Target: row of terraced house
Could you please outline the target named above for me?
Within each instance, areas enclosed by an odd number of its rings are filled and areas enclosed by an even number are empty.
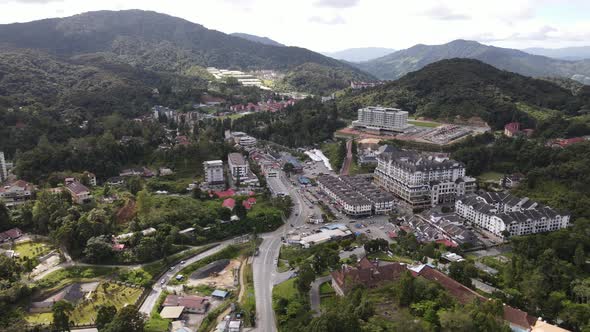
[[[370,178],[359,176],[343,176],[337,177],[326,175],[317,178],[318,187],[322,190],[340,206],[345,214],[355,216],[363,216],[375,214],[385,214],[393,210],[394,203],[394,199],[393,195],[376,187],[371,182]]]

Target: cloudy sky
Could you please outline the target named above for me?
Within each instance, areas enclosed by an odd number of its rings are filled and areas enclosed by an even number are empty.
[[[429,44],[440,44],[459,38],[476,40],[486,44],[515,48],[580,46],[590,44],[590,0],[584,0],[393,0],[160,0],[105,0],[97,1],[75,0],[0,0],[0,23],[24,22],[43,18],[68,16],[88,11],[101,10],[143,9],[156,11],[180,17],[226,33],[243,32],[268,37],[288,45],[305,47],[317,51],[334,51],[347,48],[376,46],[399,49],[406,48],[418,43]]]

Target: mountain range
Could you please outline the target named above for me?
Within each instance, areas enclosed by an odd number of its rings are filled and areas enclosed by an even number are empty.
[[[324,77],[333,82],[332,87],[345,88],[351,79],[371,79],[371,76],[350,65],[303,48],[272,46],[225,34],[182,19],[149,11],[127,10],[125,11],[105,11],[91,12],[64,18],[47,19],[25,23],[0,25],[0,49],[33,49],[59,58],[61,61],[88,54],[99,54],[107,61],[126,63],[135,67],[157,72],[170,72],[185,75],[200,71],[194,69],[210,66],[243,70],[262,69],[276,69],[287,73],[297,67],[308,63],[339,73],[338,78]],[[291,87],[303,91],[309,90],[305,83],[300,81],[301,85]],[[316,78],[317,74],[311,73],[311,80]],[[330,91],[306,91],[321,93]]]
[[[548,48],[531,48],[523,49],[523,51],[531,54],[544,56],[558,59],[567,60],[577,60],[590,59],[590,46],[580,46],[582,47],[577,47],[555,48],[556,49]]]
[[[233,36],[238,37],[255,42],[267,45],[283,47],[287,45],[282,44],[267,37],[262,37],[254,35],[243,33],[232,33],[229,35]]]
[[[372,47],[368,47],[364,48],[352,48],[334,52],[323,52],[324,55],[331,57],[335,59],[342,60],[350,62],[360,62],[372,60],[389,54],[395,52],[395,50],[390,48]]]
[[[356,64],[359,68],[381,79],[396,79],[408,73],[422,68],[427,65],[441,60],[455,58],[468,58],[480,60],[497,68],[533,77],[561,77],[574,78],[586,84],[590,84],[590,60],[569,61],[550,58],[543,56],[529,54],[519,50],[487,46],[474,41],[456,40],[442,45],[427,45],[419,44],[407,49],[398,51],[376,59]]]

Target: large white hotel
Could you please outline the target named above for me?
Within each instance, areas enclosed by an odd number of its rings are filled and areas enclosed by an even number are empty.
[[[475,225],[501,237],[505,237],[505,235],[516,236],[552,231],[568,227],[570,219],[570,215],[558,212],[552,208],[542,205],[527,198],[519,198],[506,193],[485,192],[479,195],[468,195],[457,200],[455,204],[456,214],[466,219]]]
[[[358,110],[358,119],[353,122],[353,126],[376,130],[399,131],[403,131],[407,126],[408,112],[395,108],[389,108],[370,106]]]
[[[375,183],[395,195],[412,208],[417,209],[432,207],[438,204],[454,203],[457,197],[474,192],[476,185],[476,180],[465,175],[465,167],[463,163],[448,158],[444,156],[424,154],[416,151],[402,150],[388,145],[377,157],[378,165],[374,173]]]

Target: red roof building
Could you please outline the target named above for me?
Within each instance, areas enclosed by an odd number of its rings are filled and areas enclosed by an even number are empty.
[[[573,138],[565,139],[560,138],[553,140],[549,142],[549,146],[554,147],[560,148],[564,148],[569,146],[573,144],[579,143],[587,141],[587,137],[577,137]]]
[[[13,240],[18,238],[22,236],[23,234],[23,232],[18,228],[13,228],[11,229],[10,229],[1,233],[0,234],[0,242],[4,242],[9,240]]]
[[[488,299],[443,273],[427,265],[421,265],[418,267],[410,267],[401,263],[395,263],[384,265],[380,265],[378,261],[370,261],[365,257],[354,267],[344,265],[342,268],[331,273],[332,279],[332,286],[338,295],[343,295],[356,284],[362,284],[369,288],[377,287],[386,282],[396,281],[404,271],[410,271],[414,277],[422,277],[438,284],[444,288],[452,297],[462,304],[467,304],[477,299],[481,301],[487,301]],[[504,306],[503,319],[515,330],[529,331],[538,319],[521,310],[505,305]]]
[[[231,210],[233,210],[235,206],[235,199],[231,198],[228,198],[224,200],[222,204],[222,207],[229,208]]]
[[[508,137],[513,137],[517,136],[520,132],[520,123],[516,122],[512,122],[505,125],[504,130],[504,135]]]
[[[214,194],[219,198],[223,198],[232,197],[235,195],[235,191],[233,189],[229,189],[225,191],[215,191]]]

